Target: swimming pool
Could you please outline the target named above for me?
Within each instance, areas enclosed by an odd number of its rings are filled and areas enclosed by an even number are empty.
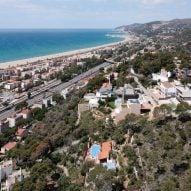
[[[96,144],[92,145],[92,146],[90,150],[90,154],[92,156],[90,157],[97,158],[101,150],[101,146],[97,144]]]
[[[113,162],[107,162],[109,163],[104,163],[103,166],[107,167],[108,170],[115,170],[116,168],[116,164]]]

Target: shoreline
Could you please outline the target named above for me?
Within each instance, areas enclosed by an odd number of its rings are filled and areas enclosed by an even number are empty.
[[[11,67],[25,66],[25,65],[34,63],[40,61],[44,61],[50,59],[54,59],[62,57],[66,57],[71,56],[78,55],[86,53],[97,50],[104,48],[116,46],[124,43],[129,41],[131,39],[129,35],[127,36],[121,37],[124,38],[120,41],[111,43],[98,46],[88,48],[84,48],[70,51],[62,52],[63,53],[58,53],[42,56],[41,56],[25,59],[13,61],[5,62],[0,63],[0,69],[5,70],[3,69],[13,68]]]

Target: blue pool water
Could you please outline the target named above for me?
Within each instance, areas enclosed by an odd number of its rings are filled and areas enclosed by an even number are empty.
[[[116,168],[116,164],[113,162],[107,162],[109,163],[104,163],[104,166],[107,167],[108,170],[115,170]]]
[[[93,158],[97,158],[101,150],[101,146],[96,144],[92,145],[92,146],[90,150],[90,154]]]
[[[0,29],[0,63],[4,62],[24,59],[52,54],[75,50],[83,48],[87,48],[115,42],[122,40],[121,38],[117,37],[112,37],[107,34],[111,34],[115,33],[111,30],[103,29],[32,29],[8,29]]]

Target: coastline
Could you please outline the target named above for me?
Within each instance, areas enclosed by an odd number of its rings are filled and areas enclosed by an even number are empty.
[[[26,65],[31,63],[31,64],[36,62],[39,61],[43,61],[49,59],[53,59],[62,57],[66,57],[71,56],[78,55],[86,53],[93,51],[98,50],[103,48],[112,47],[122,44],[129,41],[132,38],[129,35],[127,36],[123,36],[121,41],[116,42],[102,45],[93,47],[80,49],[71,51],[67,51],[65,52],[48,55],[36,57],[25,59],[13,61],[0,63],[0,69],[5,69],[13,67],[22,66]]]

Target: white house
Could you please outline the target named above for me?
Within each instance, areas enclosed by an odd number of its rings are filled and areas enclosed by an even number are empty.
[[[64,99],[66,99],[68,94],[69,94],[69,90],[67,88],[61,91],[61,95],[62,95]]]
[[[15,146],[16,148],[17,142],[10,142],[1,147],[1,153],[4,154],[9,151],[13,149]]]
[[[48,97],[50,98],[44,98],[42,102],[43,102],[43,104],[46,108],[51,106],[53,103],[52,97]]]
[[[0,162],[0,181],[1,181],[11,174],[12,174],[13,168],[13,161],[11,160],[7,160],[9,161],[4,161]]]
[[[86,101],[90,101],[90,99],[95,99],[96,98],[96,94],[94,93],[89,93],[85,95],[84,96],[84,100]]]
[[[160,92],[164,98],[166,98],[175,97],[176,95],[176,90],[175,86],[170,83],[171,82],[165,81],[167,82],[162,82],[159,86],[159,88]]]
[[[92,98],[94,99],[90,99],[89,102],[89,107],[92,108],[98,108],[99,106],[98,99],[96,98]]]
[[[16,171],[15,171],[6,178],[6,182],[2,183],[1,186],[1,191],[8,191],[12,190],[13,185],[17,182],[21,182],[24,178],[23,174],[21,169]]]
[[[23,109],[20,113],[20,115],[22,115],[24,119],[27,119],[31,117],[31,110],[27,109]]]
[[[159,73],[153,73],[152,75],[152,79],[155,81],[165,82],[169,80],[168,79],[171,75],[171,73],[166,71],[167,70],[161,69],[161,72]]]
[[[177,94],[177,98],[183,101],[191,101],[191,89],[187,88],[189,87],[180,86],[176,86]]]
[[[7,119],[9,122],[9,127],[14,127],[19,120],[23,119],[23,116],[19,114],[16,114],[12,116],[7,118]]]
[[[13,83],[8,83],[4,85],[4,88],[8,90],[13,90],[15,88],[15,84]]]

